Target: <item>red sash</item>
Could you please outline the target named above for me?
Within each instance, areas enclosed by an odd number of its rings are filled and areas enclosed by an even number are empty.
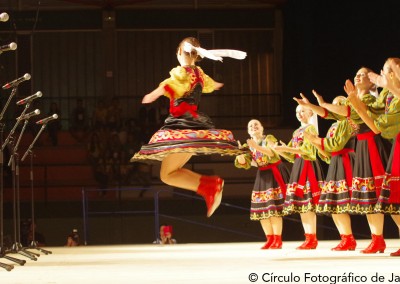
[[[394,150],[393,155],[392,166],[391,177],[396,179],[397,180],[392,180],[389,185],[390,189],[390,193],[389,202],[392,203],[400,203],[400,150],[400,133],[398,134],[397,134],[396,138],[393,144]]]
[[[345,176],[348,188],[349,188],[349,194],[351,198],[352,189],[351,191],[352,185],[352,180],[353,176],[352,171],[352,166],[350,160],[349,153],[354,152],[354,150],[349,148],[345,148],[339,151],[333,152],[332,151],[331,156],[333,156],[342,155],[343,165],[345,173]]]
[[[286,193],[286,185],[280,172],[278,168],[278,165],[283,161],[279,160],[278,162],[264,166],[259,168],[260,171],[264,171],[270,169],[272,170],[273,175],[275,179],[279,185],[283,194],[283,198],[285,199]]]
[[[377,197],[379,197],[382,184],[383,178],[382,178],[385,173],[385,172],[374,138],[377,134],[376,134],[372,131],[370,131],[365,133],[359,134],[357,134],[357,139],[360,140],[367,140],[368,142],[368,149],[370,158],[370,162],[372,170],[372,172],[374,176],[376,192]]]
[[[174,105],[174,101],[172,99],[170,102],[170,113],[175,117],[179,117],[188,112],[195,118],[199,117],[198,116],[197,111],[197,106],[195,105],[189,104],[186,102],[182,102],[177,106]]]
[[[311,191],[314,204],[318,204],[320,193],[318,182],[316,178],[315,173],[312,166],[312,161],[303,159],[304,163],[302,171],[299,179],[298,183],[303,189],[306,183],[307,179],[307,177],[310,182]],[[304,194],[303,190],[298,187],[297,188],[295,194],[297,196],[303,198]]]
[[[172,88],[168,85],[164,86],[165,91],[169,93],[171,97],[170,102],[170,106],[169,110],[171,115],[175,117],[177,117],[181,116],[187,112],[188,112],[195,118],[199,117],[198,116],[197,109],[197,105],[188,104],[187,102],[183,102],[179,103],[176,107],[174,104],[175,100],[174,99],[174,92]]]

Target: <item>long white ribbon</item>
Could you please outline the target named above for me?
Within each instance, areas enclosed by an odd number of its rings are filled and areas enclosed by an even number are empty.
[[[309,124],[312,124],[316,129],[317,134],[319,134],[318,121],[318,117],[316,113],[312,113],[314,114],[310,117],[309,122]]]
[[[213,60],[217,60],[222,62],[223,58],[221,57],[230,57],[236,59],[242,59],[246,58],[247,54],[247,53],[242,51],[236,50],[227,49],[209,50],[200,47],[196,47],[191,44],[187,42],[185,42],[183,46],[183,50],[190,53],[193,49],[197,51],[197,52],[202,58],[206,57]]]

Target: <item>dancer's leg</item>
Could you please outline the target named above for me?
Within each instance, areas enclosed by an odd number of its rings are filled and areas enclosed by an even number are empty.
[[[340,251],[355,250],[357,244],[352,233],[350,214],[344,213],[342,214],[333,214],[332,216],[336,226],[337,226],[339,233],[340,233],[341,241],[336,247],[332,248],[333,251]]]
[[[340,234],[341,235],[347,235],[352,234],[351,221],[349,214],[345,213],[341,214],[333,214],[332,217],[337,227]]]
[[[271,218],[266,218],[268,219],[264,219],[260,220],[260,224],[261,224],[263,230],[266,237],[266,243],[260,248],[263,249],[269,249],[272,244],[274,240],[274,235],[272,226],[271,222]]]
[[[197,191],[200,181],[201,175],[184,168],[183,167],[188,161],[192,156],[192,154],[186,153],[178,153],[174,154],[170,154],[163,159],[161,166],[160,175],[160,179],[165,183],[169,185],[193,191]]]
[[[305,240],[303,244],[296,249],[314,249],[318,246],[318,241],[316,235],[316,220],[317,220],[315,212],[308,212],[306,213],[300,213],[300,215],[305,234]]]
[[[391,215],[399,230],[400,233],[400,215]],[[394,256],[399,257],[400,255],[400,249],[398,250],[397,251],[390,254],[390,256]]]
[[[271,217],[271,224],[274,236],[275,235],[282,235],[283,219],[282,217]]]
[[[380,213],[376,213],[378,214],[367,214],[367,220],[372,234],[377,235],[382,235],[383,233],[384,219],[384,215]]]
[[[400,233],[400,215],[391,215],[392,218],[397,226],[399,230]]]
[[[160,172],[160,177],[163,182],[169,185],[174,186],[192,191],[194,191],[205,199],[207,207],[207,215],[209,218],[221,203],[224,182],[219,176],[203,176],[187,169],[183,167],[193,154],[181,153],[177,153],[175,154],[171,154],[163,159]]]
[[[303,227],[306,234],[316,234],[316,222],[317,220],[315,212],[312,212],[310,211],[306,213],[300,213],[300,215]]]
[[[270,249],[281,249],[282,247],[282,227],[283,221],[282,217],[271,217],[271,223],[273,231],[274,240],[270,247]]]
[[[376,213],[378,214],[367,214],[367,219],[371,232],[372,241],[366,249],[362,250],[361,249],[361,253],[374,253],[378,252],[383,253],[386,247],[386,246],[383,235],[384,217],[384,215],[380,213]]]
[[[260,220],[260,223],[264,232],[265,235],[273,235],[274,233],[271,221],[271,218],[266,218],[268,219],[264,219]]]
[[[338,230],[339,234],[341,235],[343,234],[342,230],[342,226],[341,226],[339,214],[332,214],[332,220],[333,220],[335,225]]]

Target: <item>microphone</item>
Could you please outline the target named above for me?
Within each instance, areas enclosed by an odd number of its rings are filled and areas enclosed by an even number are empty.
[[[42,96],[42,93],[39,91],[34,94],[30,96],[18,101],[16,104],[18,105],[22,105],[26,103],[30,103],[33,100],[37,98]]]
[[[30,74],[26,73],[25,75],[19,78],[14,80],[14,81],[7,83],[2,87],[4,90],[9,88],[18,86],[19,84],[27,80],[30,80],[31,76]]]
[[[57,114],[53,114],[53,115],[43,119],[36,122],[36,124],[40,124],[39,125],[48,123],[50,121],[58,118],[58,115]]]
[[[9,17],[9,15],[8,14],[4,12],[5,13],[1,13],[0,16],[0,20],[1,22],[5,22],[8,21]]]
[[[7,45],[0,46],[0,54],[5,51],[14,50],[18,49],[17,48],[17,44],[14,42],[11,43]]]
[[[33,116],[38,115],[40,114],[40,110],[38,109],[35,110],[29,113],[24,115],[21,118],[21,116],[16,119],[17,120],[26,120]]]

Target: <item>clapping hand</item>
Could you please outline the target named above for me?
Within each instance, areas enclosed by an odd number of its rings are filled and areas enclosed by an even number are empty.
[[[326,103],[325,102],[322,96],[318,94],[315,90],[312,90],[312,92],[316,98],[318,102],[319,106],[324,107],[322,106]]]
[[[258,145],[257,144],[253,139],[247,139],[247,145],[248,143],[249,147],[254,148]]]

